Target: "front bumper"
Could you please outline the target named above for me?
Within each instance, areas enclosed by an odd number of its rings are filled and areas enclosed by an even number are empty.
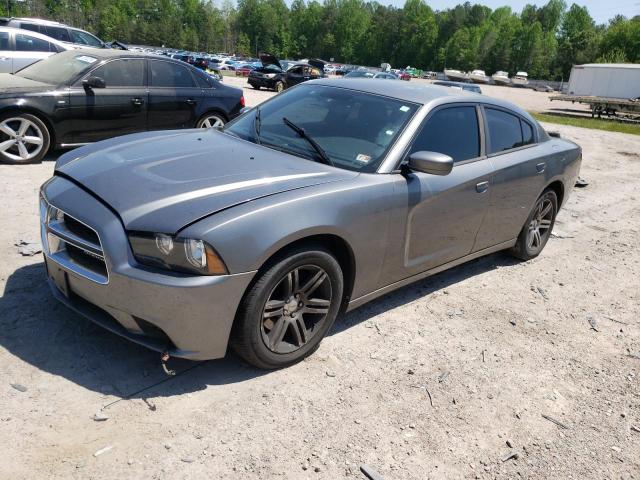
[[[133,257],[125,231],[117,215],[100,202],[68,180],[56,176],[42,188],[47,202],[95,230],[99,238],[107,273],[102,281],[97,281],[72,262],[49,250],[44,223],[43,248],[49,284],[55,297],[70,308],[111,331],[154,350],[167,352],[173,356],[197,360],[220,358],[225,355],[232,325],[238,305],[255,272],[217,276],[197,276],[176,274],[140,266]]]
[[[273,89],[275,88],[275,85],[278,80],[277,78],[270,78],[250,76],[248,79],[248,83],[253,87],[259,87]]]

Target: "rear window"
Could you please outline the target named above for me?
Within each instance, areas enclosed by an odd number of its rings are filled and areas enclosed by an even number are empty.
[[[170,62],[158,61],[153,60],[150,62],[151,66],[151,80],[150,85],[153,87],[161,87],[182,88],[195,87],[194,80],[188,68],[184,66]]]
[[[40,28],[39,25],[30,23],[21,23],[20,26],[20,28],[36,32],[40,32]],[[44,30],[41,32],[44,33]]]
[[[57,48],[49,42],[33,36],[26,34],[19,34],[19,33],[15,35],[16,51],[20,51],[49,52],[57,52]]]
[[[485,112],[489,131],[489,143],[488,154],[497,153],[530,144],[534,142],[533,129],[530,124],[522,120],[517,116],[503,111],[490,108],[485,108]]]
[[[4,50],[5,51],[9,50],[9,34],[6,32],[0,32],[0,50]]]
[[[41,26],[41,32],[48,36],[60,41],[67,42],[71,42],[71,39],[67,29],[68,28],[45,25],[46,26]]]

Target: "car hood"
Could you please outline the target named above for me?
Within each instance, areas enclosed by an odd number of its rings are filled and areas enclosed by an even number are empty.
[[[0,74],[0,95],[7,94],[31,93],[33,92],[53,90],[56,88],[54,85],[27,79],[16,75],[4,73],[5,74]]]
[[[321,71],[325,69],[324,68],[325,64],[327,63],[319,59],[309,59],[307,62],[308,64],[321,70]]]
[[[269,65],[274,65],[283,70],[283,68],[278,59],[278,58],[271,54],[263,52],[259,53],[259,58],[264,68],[265,67]]]
[[[185,226],[211,214],[262,197],[318,184],[349,179],[358,176],[356,172],[339,169],[260,146],[213,129],[145,133],[116,138],[71,151],[61,157],[56,165],[56,173],[70,178],[92,192],[119,214],[127,230],[175,233]]]

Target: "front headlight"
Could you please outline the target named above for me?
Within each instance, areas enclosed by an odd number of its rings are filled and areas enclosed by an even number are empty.
[[[264,77],[267,78],[275,78],[276,76],[276,74],[275,73],[272,73],[268,74],[264,74]]]
[[[225,264],[212,247],[201,239],[179,238],[160,233],[134,233],[129,235],[130,244],[135,258],[140,264],[166,269],[172,271],[205,275],[222,275],[228,273]]]

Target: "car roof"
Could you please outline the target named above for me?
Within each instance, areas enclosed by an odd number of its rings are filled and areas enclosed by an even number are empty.
[[[67,42],[62,42],[46,35],[36,32],[28,30],[17,28],[0,26],[0,31],[17,33],[34,37],[48,42],[60,47],[65,50],[75,50],[74,46]]]
[[[104,48],[106,49],[86,48],[80,48],[74,51],[78,52],[80,55],[85,54],[89,56],[101,59],[108,59],[120,57],[129,57],[152,58],[157,59],[172,60],[171,57],[160,55],[153,53],[114,49]]]
[[[23,22],[28,22],[45,25],[58,26],[63,26],[67,27],[67,25],[55,21],[38,18],[22,17],[3,17],[3,20],[9,21],[13,20]]]
[[[511,110],[530,120],[533,118],[526,111],[514,104],[497,98],[486,96],[466,90],[458,90],[443,86],[406,82],[390,82],[378,79],[347,78],[333,79],[328,78],[309,81],[301,85],[309,85],[314,84],[347,89],[385,96],[408,102],[423,104],[434,102],[438,104],[469,102],[491,105]]]

